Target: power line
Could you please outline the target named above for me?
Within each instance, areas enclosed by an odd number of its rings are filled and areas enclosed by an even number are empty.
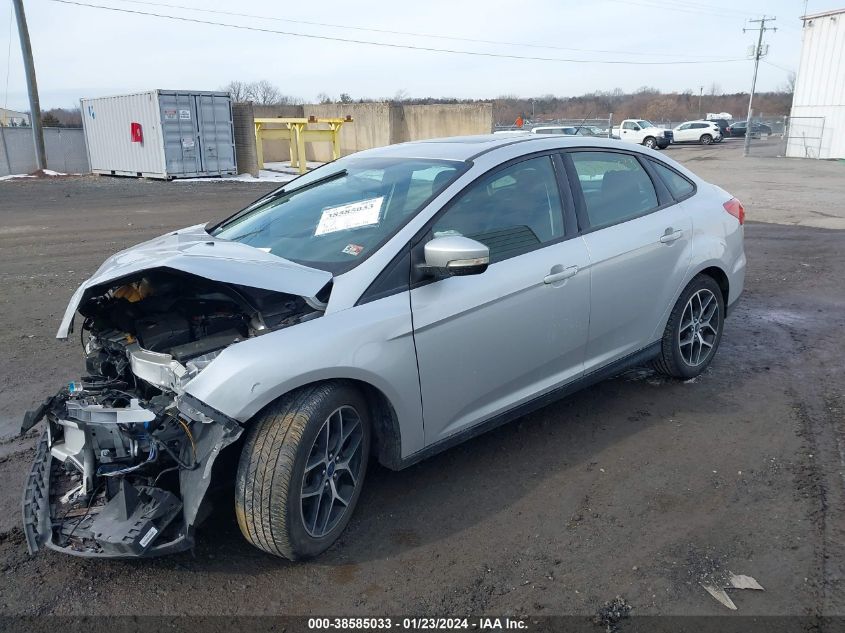
[[[666,53],[596,49],[586,49],[543,44],[472,38],[432,33],[426,33],[349,25],[280,17],[203,8],[145,0],[117,0],[120,2],[139,5],[158,7],[229,16],[322,27],[392,35],[397,35],[474,43],[541,49],[572,51],[587,53],[605,53],[644,56],[662,56]],[[725,56],[695,55],[676,53],[680,57],[716,59],[726,60]]]
[[[763,59],[761,59],[762,62],[766,64],[786,72],[795,72],[795,68],[789,68],[767,60]]]
[[[756,15],[755,13],[724,6],[686,0],[676,0],[673,2],[667,0],[664,4],[671,5],[677,5],[682,7],[687,6],[693,8],[700,8],[709,11],[724,11],[728,13],[747,15]],[[657,2],[658,0],[650,0]]]
[[[712,6],[682,5],[670,3],[664,3],[659,0],[609,0],[609,1],[627,5],[633,5],[648,8],[679,12],[696,15],[709,15],[735,18],[741,16],[756,15],[752,13],[725,8],[723,11],[714,11]]]
[[[243,25],[136,10],[113,7],[69,0],[48,0],[57,3],[99,9],[114,12],[155,17],[183,22],[216,26],[295,37],[364,45],[410,50],[518,60],[574,63],[625,65],[679,65],[721,63],[745,61],[742,59],[652,61],[608,60],[597,60],[530,56],[441,48],[364,40],[323,35],[310,34]]]

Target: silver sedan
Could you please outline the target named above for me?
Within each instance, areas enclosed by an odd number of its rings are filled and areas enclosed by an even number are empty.
[[[218,454],[239,450],[235,502],[236,516],[246,540],[270,554],[301,560],[328,549],[346,527],[360,495],[370,457],[397,470],[633,365],[651,362],[659,372],[682,380],[697,376],[711,364],[722,337],[724,320],[742,292],[746,262],[743,245],[744,210],[738,200],[660,153],[626,143],[579,137],[490,135],[409,143],[356,153],[310,172],[220,222],[186,228],[111,256],[74,294],[57,335],[64,339],[77,327],[85,349],[86,372],[25,416],[24,429],[47,420],[24,496],[24,529],[31,552],[46,547],[81,556],[131,557],[159,555],[190,548]]]

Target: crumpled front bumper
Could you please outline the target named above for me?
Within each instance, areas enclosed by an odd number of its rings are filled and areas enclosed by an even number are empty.
[[[201,430],[196,437],[197,463],[195,468],[179,470],[179,493],[150,485],[134,483],[123,478],[110,483],[99,496],[96,489],[86,507],[73,508],[67,501],[67,474],[63,463],[51,453],[51,439],[49,429],[43,433],[36,446],[36,455],[25,485],[22,502],[23,529],[29,552],[35,554],[44,547],[75,556],[94,558],[131,558],[160,556],[190,549],[194,543],[193,533],[200,507],[210,484],[213,464],[222,449],[238,439],[244,428],[235,421],[193,399],[183,407],[204,420],[196,426]]]

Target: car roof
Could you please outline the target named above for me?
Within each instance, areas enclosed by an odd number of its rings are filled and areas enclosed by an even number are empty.
[[[408,142],[361,151],[355,156],[366,157],[383,157],[414,158],[467,161],[497,149],[517,144],[524,147],[524,153],[548,148],[550,142],[561,148],[594,145],[598,147],[618,147],[619,141],[609,141],[605,139],[580,136],[556,135],[537,135],[527,132],[510,135],[494,134],[440,138]]]

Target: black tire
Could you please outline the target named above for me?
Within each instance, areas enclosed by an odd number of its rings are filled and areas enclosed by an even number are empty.
[[[713,278],[707,275],[699,274],[684,289],[672,310],[663,335],[660,354],[654,362],[654,368],[662,374],[681,379],[689,379],[699,375],[707,369],[716,353],[723,333],[725,309],[722,290]],[[708,325],[700,329],[695,325],[688,325],[689,321],[684,318],[689,302],[698,293],[704,297],[711,296],[716,303],[715,332],[711,333]],[[696,341],[704,340],[711,346],[706,348],[702,343],[698,341],[698,350],[707,349],[706,355],[695,359],[696,344],[682,345],[681,334],[682,328],[684,332],[684,340],[688,340],[686,335],[694,336]],[[685,356],[691,356],[698,362],[692,363]],[[700,331],[701,337],[697,338]]]
[[[705,145],[709,145],[713,143],[713,139],[712,135],[708,134],[705,134],[700,137],[700,142]]]
[[[651,136],[648,136],[643,140],[642,145],[651,149],[655,149],[657,145],[657,142],[655,138]]]
[[[249,429],[243,448],[237,473],[235,507],[238,524],[247,541],[265,552],[293,560],[313,557],[328,549],[342,533],[354,511],[364,482],[370,447],[370,423],[367,403],[359,391],[344,382],[328,382],[297,390],[285,395],[262,411]],[[332,528],[318,536],[311,534],[305,523],[303,503],[303,486],[306,476],[306,464],[312,451],[317,449],[317,435],[323,433],[329,418],[341,410],[355,410],[360,420],[360,462],[355,484],[345,508],[338,515]],[[336,483],[327,480],[333,476],[336,481],[341,468],[332,466],[327,477],[312,469],[307,476],[323,477],[315,487],[320,490],[322,481],[332,494]],[[331,516],[335,505],[332,499],[327,516]],[[315,523],[320,514],[319,503],[315,512]],[[339,451],[334,459],[339,465],[341,456]],[[324,499],[324,493],[320,492],[319,502]],[[327,433],[326,454],[329,449]]]

